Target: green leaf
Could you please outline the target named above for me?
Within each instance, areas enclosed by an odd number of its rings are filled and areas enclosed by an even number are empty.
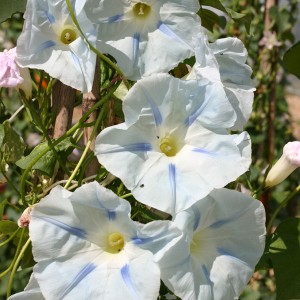
[[[0,23],[4,22],[6,20],[11,17],[14,13],[19,12],[24,12],[26,7],[26,0],[1,0],[0,20]]]
[[[0,149],[3,154],[3,157],[5,161],[9,163],[13,163],[20,159],[21,158],[23,154],[25,149],[25,145],[22,138],[19,135],[11,126],[9,122],[5,122],[4,124],[0,125]],[[4,132],[4,137],[3,134],[3,130]]]
[[[18,228],[18,226],[15,222],[7,220],[4,220],[0,221],[0,236],[2,235],[6,235],[14,233]]]
[[[203,6],[209,6],[219,10],[225,13],[229,16],[236,22],[239,24],[244,25],[248,33],[250,32],[250,28],[251,22],[253,18],[252,14],[245,14],[236,12],[231,9],[224,7],[220,0],[199,0],[200,5]]]
[[[284,55],[283,58],[283,63],[286,71],[296,76],[300,79],[300,42],[298,42],[289,49],[287,51]]]
[[[270,246],[271,240],[271,236],[268,235],[266,238],[266,240],[264,252],[262,256],[257,264],[255,268],[255,271],[260,270],[265,270],[273,268],[271,259],[270,258],[269,248]]]
[[[203,6],[208,6],[213,7],[227,14],[227,10],[226,9],[223,5],[219,0],[199,0],[200,5]]]
[[[198,13],[201,19],[202,26],[206,28],[210,31],[213,32],[214,25],[217,25],[224,29],[226,24],[226,19],[227,18],[218,16],[218,15],[210,10],[202,8]]]
[[[271,261],[274,268],[277,290],[277,300],[285,300],[300,299],[300,218],[291,218],[282,222],[277,228],[272,237],[270,247],[269,249]]]
[[[54,154],[52,150],[49,150],[46,154],[41,157],[34,165],[32,168],[40,171],[46,175],[51,177],[53,174],[55,167],[56,159]],[[20,167],[22,169],[27,169],[32,162],[36,157],[40,155],[41,152],[48,148],[48,143],[44,142],[35,147],[30,154],[25,157],[22,158],[16,162],[16,165]],[[68,150],[70,147],[74,147],[71,141],[72,140],[70,137],[64,140],[55,147],[56,151],[61,152]]]
[[[7,204],[8,203],[6,199],[4,200],[0,203],[0,219],[2,219],[4,212],[5,207]]]

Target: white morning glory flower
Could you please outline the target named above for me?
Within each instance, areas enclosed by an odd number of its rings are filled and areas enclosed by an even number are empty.
[[[163,72],[167,72],[185,59],[194,55],[194,50],[192,46],[193,39],[201,28],[200,19],[197,13],[200,8],[198,0],[144,0],[140,1],[136,0],[131,1],[127,0],[88,0],[85,7],[88,17],[94,22],[100,24],[98,37],[100,41],[99,48],[102,52],[111,54],[115,59],[127,78],[132,80],[136,80],[154,73]]]
[[[247,51],[242,42],[236,38],[227,38],[219,39],[209,45],[206,34],[202,31],[197,36],[195,44],[195,48],[196,62],[192,70],[187,79],[205,78],[210,82],[221,82],[223,85],[227,96],[237,114],[237,118],[235,123],[231,129],[236,130],[242,130],[248,120],[251,113],[255,89],[254,84],[251,78],[252,70],[246,63],[247,55]]]
[[[166,74],[155,74],[137,82],[128,93],[123,102],[123,108],[125,116],[125,123],[104,129],[98,136],[96,140],[95,152],[100,163],[110,172],[121,179],[127,188],[131,190],[135,198],[145,204],[170,214],[186,209],[214,189],[223,187],[228,183],[234,180],[248,169],[251,159],[251,148],[249,135],[245,132],[239,135],[229,135],[226,129],[232,126],[236,120],[236,116],[226,96],[222,85],[218,83],[205,84],[201,81],[192,80],[186,81],[174,78]]]
[[[178,296],[186,300],[230,300],[237,299],[249,280],[256,264],[263,253],[265,241],[265,211],[261,202],[239,192],[225,189],[215,190],[208,196],[195,204],[189,209],[176,215],[174,222],[184,233],[183,238],[179,239],[170,250],[155,254],[161,268],[162,281]]]
[[[52,192],[32,209],[29,230],[33,251],[34,260],[38,263],[33,267],[33,274],[39,285],[43,296],[47,299],[132,299],[157,299],[160,285],[160,270],[154,259],[154,253],[182,234],[173,223],[168,221],[156,221],[144,225],[130,220],[130,204],[125,200],[119,198],[112,192],[94,182],[81,187],[72,193],[60,187],[53,188]]]
[[[93,84],[96,57],[95,53],[91,51],[73,22],[65,0],[52,1],[38,0],[28,0],[24,16],[25,20],[23,30],[17,42],[17,61],[20,66],[45,70],[51,76],[58,79],[65,84],[84,92],[90,91]],[[83,31],[90,42],[95,45],[96,41],[96,32],[92,24],[85,15],[84,11],[75,10],[76,16]]]

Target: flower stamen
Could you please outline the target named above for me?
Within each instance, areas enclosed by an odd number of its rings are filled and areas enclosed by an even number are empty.
[[[165,154],[165,155],[169,157],[174,156],[177,154],[178,150],[177,144],[174,138],[170,136],[167,136],[163,138],[160,143],[160,148],[161,152]]]
[[[151,6],[148,5],[144,3],[138,2],[140,3],[136,3],[133,7],[133,12],[136,17],[141,18],[145,18],[150,14],[151,10]]]
[[[114,232],[109,235],[107,239],[107,247],[106,251],[113,254],[119,253],[122,249],[123,250],[125,242],[124,239],[123,235],[117,232]]]
[[[77,35],[76,31],[72,28],[65,28],[61,33],[60,39],[62,43],[67,45],[71,43],[76,40],[77,36]]]

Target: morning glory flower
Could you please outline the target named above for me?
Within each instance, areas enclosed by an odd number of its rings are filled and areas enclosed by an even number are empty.
[[[94,76],[96,56],[90,49],[73,22],[66,4],[66,0],[52,1],[48,1],[28,0],[24,16],[25,20],[23,30],[17,42],[17,61],[20,66],[45,70],[51,76],[58,79],[65,84],[81,91],[86,92],[91,90]],[[95,44],[96,40],[96,32],[93,25],[86,17],[84,11],[76,10],[75,8],[76,17],[82,29],[90,43]]]
[[[50,194],[33,207],[29,229],[34,259],[37,263],[33,269],[33,275],[36,280],[45,299],[156,299],[159,293],[160,281],[160,271],[158,265],[154,259],[154,253],[168,245],[171,240],[182,234],[173,223],[168,221],[159,221],[151,222],[145,225],[132,221],[130,217],[130,204],[125,200],[119,198],[112,192],[99,185],[96,181],[82,186],[72,193],[60,187],[54,188]]]
[[[251,78],[252,70],[246,63],[247,55],[247,51],[242,42],[236,38],[225,38],[219,39],[214,42],[209,44],[205,33],[202,30],[198,35],[195,42],[195,50],[196,62],[192,70],[187,79],[205,78],[210,82],[218,82],[222,83],[227,96],[237,115],[237,118],[235,123],[231,129],[236,130],[242,130],[249,118],[251,113],[255,89],[254,84]]]
[[[6,49],[2,52],[0,52],[0,87],[15,87],[23,90],[25,94],[28,98],[31,97],[32,90],[31,79],[30,74],[28,68],[20,68],[16,62],[16,48],[11,48],[13,49],[7,50]]]
[[[173,0],[169,1],[161,0],[147,0],[139,1],[135,0],[131,1],[125,0],[103,0],[99,2],[98,0],[87,0],[85,7],[88,17],[94,22],[100,25],[99,27],[98,38],[100,42],[98,46],[100,50],[113,56],[128,79],[136,80],[154,73],[162,72],[166,72],[170,70],[183,60],[194,55],[194,50],[192,45],[193,39],[201,28],[200,19],[197,13],[200,8],[198,0]]]
[[[210,195],[194,204],[191,208],[176,215],[174,221],[184,234],[182,238],[177,240],[173,247],[161,254],[157,252],[156,257],[160,265],[162,280],[170,290],[183,299],[190,300],[238,299],[249,280],[256,264],[263,253],[265,241],[265,212],[261,202],[239,192],[225,189],[213,190]]]
[[[193,80],[186,81],[178,79],[166,74],[156,74],[138,81],[130,90],[124,100],[123,105],[125,123],[104,129],[98,136],[96,140],[95,152],[100,163],[110,172],[121,179],[137,200],[145,204],[170,214],[186,209],[214,189],[223,187],[228,183],[234,180],[248,169],[251,159],[251,148],[249,135],[245,132],[238,135],[229,135],[226,129],[232,126],[236,120],[236,116],[225,94],[223,87],[218,83],[209,83]]]

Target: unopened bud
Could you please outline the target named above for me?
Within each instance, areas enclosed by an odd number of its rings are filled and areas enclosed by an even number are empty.
[[[271,169],[267,175],[265,183],[266,187],[271,187],[276,185],[280,183],[288,177],[294,170],[300,166],[300,142],[296,141],[292,142],[290,142],[285,145],[283,149],[283,153],[281,157],[280,158]]]

